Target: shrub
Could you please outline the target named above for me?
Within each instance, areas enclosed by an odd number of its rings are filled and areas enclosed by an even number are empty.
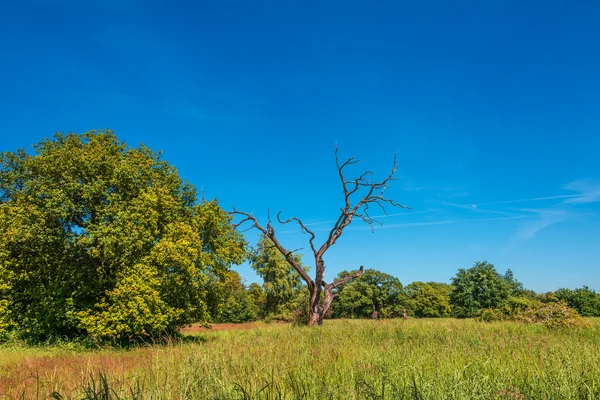
[[[564,303],[558,302],[554,302],[544,303],[538,300],[522,297],[510,297],[504,304],[496,308],[489,308],[481,310],[477,320],[485,322],[508,320],[519,321],[531,324],[539,324],[551,328],[583,327],[588,325],[584,318],[574,309]]]
[[[486,309],[482,309],[478,318],[478,320],[485,322],[501,321],[504,320],[508,319],[507,315],[500,310],[498,309],[488,308]]]
[[[537,303],[537,301],[533,299],[526,297],[516,297],[510,296],[507,300],[503,305],[499,307],[503,314],[509,317],[513,317],[521,314],[533,305]]]
[[[581,327],[589,326],[589,324],[582,316],[578,314],[576,310],[563,303],[547,303],[535,302],[530,305],[528,309],[516,316],[517,320],[532,324],[540,324],[549,328],[558,328]]]
[[[558,300],[565,302],[570,307],[575,309],[580,315],[590,317],[596,317],[600,316],[600,295],[586,286],[581,287],[574,290],[562,288],[557,290],[554,294]]]

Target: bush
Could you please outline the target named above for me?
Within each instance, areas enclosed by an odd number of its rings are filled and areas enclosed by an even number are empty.
[[[8,300],[0,300],[0,341],[4,340],[8,337],[12,322],[10,317],[9,302]]]
[[[505,314],[500,310],[498,309],[489,308],[481,310],[478,320],[485,322],[502,321],[508,319],[507,315]]]
[[[236,291],[227,298],[225,303],[222,307],[218,320],[219,322],[226,323],[242,323],[256,320],[258,313],[258,308],[251,300],[245,291]]]
[[[588,325],[584,318],[574,309],[564,303],[558,302],[554,302],[544,303],[538,300],[524,297],[510,297],[504,304],[496,308],[489,308],[481,310],[477,320],[487,322],[509,320],[518,321],[533,324],[539,324],[551,328],[583,327]]]
[[[536,300],[526,297],[514,297],[510,296],[504,304],[499,307],[499,308],[504,315],[508,317],[514,317],[521,314],[531,307],[531,306],[536,304],[538,302]]]
[[[600,316],[600,295],[586,286],[574,290],[562,288],[557,290],[554,294],[557,299],[566,303],[570,307],[575,309],[580,315],[588,317],[596,317]]]
[[[563,303],[547,303],[535,302],[526,310],[516,317],[517,320],[532,324],[540,324],[549,328],[559,328],[582,327],[589,326],[588,322],[572,308]]]

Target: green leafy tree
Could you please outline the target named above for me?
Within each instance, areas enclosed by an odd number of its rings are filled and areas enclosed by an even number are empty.
[[[258,311],[258,318],[265,318],[264,312],[266,301],[266,295],[263,290],[262,286],[254,282],[249,285],[248,290],[248,295],[250,299],[253,303]]]
[[[430,282],[426,283],[422,282],[413,282],[404,288],[410,300],[408,309],[415,317],[422,318],[448,317],[451,315],[450,294],[452,286],[444,283]]]
[[[226,271],[222,277],[217,277],[213,276],[209,285],[209,307],[213,321],[227,323],[238,323],[252,321],[256,319],[259,311],[242,282],[239,274],[234,271]]]
[[[504,280],[505,280],[509,287],[511,296],[522,297],[529,297],[532,295],[530,291],[524,289],[523,284],[516,279],[511,269],[508,269],[503,276]]]
[[[366,269],[362,275],[340,289],[336,300],[333,306],[333,317],[358,318],[368,318],[372,316],[373,311],[377,311],[381,317],[389,318],[401,316],[403,308],[407,306],[408,300],[404,292],[401,282],[394,276],[372,269]],[[341,279],[350,273],[344,270],[336,279]]]
[[[295,310],[298,306],[297,301],[301,291],[305,288],[301,277],[284,257],[269,238],[263,235],[258,242],[255,254],[252,258],[251,266],[263,280],[263,285],[262,290],[264,297],[263,313],[265,317],[269,317],[280,319],[287,319],[291,318],[291,312]],[[290,255],[298,265],[301,265],[306,272],[308,267],[302,265],[301,256],[296,254]]]
[[[572,290],[564,288],[558,289],[554,294],[558,300],[566,303],[570,307],[576,310],[581,315],[587,317],[600,317],[600,294],[586,286]]]
[[[225,271],[230,265],[242,262],[245,255],[243,237],[232,228],[229,215],[214,201],[197,202],[195,187],[181,180],[176,169],[147,147],[132,148],[119,141],[112,131],[93,131],[83,134],[58,134],[35,145],[34,155],[22,151],[1,153],[0,161],[0,325],[7,319],[3,304],[11,310],[10,321],[23,336],[40,339],[85,335],[105,339],[126,339],[172,332],[191,322],[208,320],[206,301],[207,273]]]
[[[506,301],[511,293],[511,287],[505,278],[497,272],[494,266],[486,261],[481,262],[476,262],[472,268],[466,269],[459,269],[458,273],[452,280],[453,289],[450,294],[450,301],[455,316],[461,318],[476,317],[481,309],[498,307]]]

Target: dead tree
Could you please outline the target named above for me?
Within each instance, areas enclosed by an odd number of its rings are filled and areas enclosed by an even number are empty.
[[[278,223],[285,224],[293,222],[298,224],[303,232],[309,235],[309,243],[314,256],[316,270],[314,280],[291,255],[295,252],[285,248],[278,239],[270,217],[265,227],[251,214],[234,209],[231,213],[243,217],[235,226],[236,228],[247,222],[253,223],[250,228],[255,228],[268,237],[290,265],[298,272],[308,286],[310,297],[308,326],[322,325],[323,319],[337,294],[334,289],[361,275],[363,271],[363,265],[357,270],[331,283],[327,283],[324,279],[325,268],[324,255],[330,247],[334,245],[348,225],[355,219],[360,219],[369,225],[374,232],[373,225],[382,223],[370,216],[370,206],[377,206],[387,215],[386,206],[409,208],[383,196],[396,171],[396,155],[390,173],[385,179],[378,181],[367,179],[374,173],[367,171],[355,179],[347,180],[344,176],[344,169],[350,165],[361,162],[352,157],[340,164],[337,145],[335,153],[336,164],[344,195],[344,202],[340,215],[329,233],[325,242],[318,248],[314,245],[315,236],[314,232],[307,228],[299,218],[293,217],[283,221],[280,217],[281,211],[277,214]],[[360,200],[353,203],[355,198]]]

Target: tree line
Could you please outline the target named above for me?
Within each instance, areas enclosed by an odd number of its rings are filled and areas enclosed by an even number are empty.
[[[278,221],[282,223],[297,223],[309,237],[315,260],[314,279],[299,254],[287,250],[278,240],[270,219],[264,227],[250,213],[225,211],[216,200],[200,199],[194,186],[180,178],[177,169],[146,146],[128,147],[111,131],[92,131],[82,134],[57,134],[36,144],[32,155],[24,150],[0,153],[0,338],[16,336],[35,341],[77,337],[124,342],[177,334],[180,328],[192,323],[241,322],[262,319],[301,321],[309,325],[322,323],[323,318],[368,318],[375,310],[383,318],[399,317],[405,308],[414,317],[472,317],[484,314],[498,319],[523,302],[564,303],[586,316],[600,315],[598,293],[586,288],[539,295],[523,289],[510,272],[500,276],[490,263],[477,263],[472,269],[460,270],[450,284],[415,282],[404,287],[397,278],[373,269],[346,271],[326,283],[323,256],[353,220],[361,220],[372,226],[376,221],[369,216],[369,205],[385,209],[386,205],[407,208],[384,197],[384,192],[395,171],[395,161],[390,174],[381,181],[369,180],[370,170],[351,180],[345,177],[345,168],[358,162],[352,158],[342,163],[335,157],[344,195],[344,207],[323,246],[313,244],[315,236],[297,217]],[[264,283],[246,286],[232,267],[248,260]],[[263,234],[258,244],[251,249],[237,226],[248,221]],[[236,224],[235,215],[244,217]],[[492,313],[482,310],[506,310]]]
[[[401,318],[405,309],[409,316],[417,318],[457,318],[508,319],[513,314],[539,304],[554,304],[567,306],[577,311],[581,316],[600,317],[600,294],[586,286],[574,290],[562,288],[552,292],[538,293],[524,288],[509,269],[502,275],[493,264],[482,261],[467,269],[459,269],[449,283],[416,281],[404,286],[397,277],[374,269],[366,269],[363,274],[339,289],[327,318],[372,318],[375,310],[380,318]],[[219,319],[220,322],[242,322],[256,319],[302,321],[306,316],[306,287],[281,254],[268,245],[268,238],[262,237],[252,260],[251,266],[263,281],[262,286],[254,282],[248,286],[241,285],[239,290],[245,290],[254,310],[252,318]],[[348,272],[342,271],[336,279],[346,276]]]

